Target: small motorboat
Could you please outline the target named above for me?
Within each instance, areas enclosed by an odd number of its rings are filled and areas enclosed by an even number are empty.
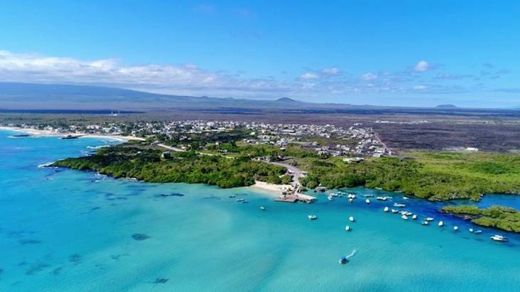
[[[352,216],[351,216],[347,219],[351,222],[355,222],[355,218]]]
[[[400,212],[402,215],[411,216],[414,214],[412,212],[408,211],[402,211]]]
[[[417,219],[417,215],[413,214],[415,215],[412,215],[412,219],[415,220]]]
[[[352,230],[350,226],[348,225],[345,226],[345,231],[351,231]]]
[[[349,193],[347,196],[348,199],[355,199],[356,197],[356,195],[352,193]]]
[[[439,221],[438,225],[439,227],[443,227],[444,226],[444,222],[443,221]]]
[[[339,265],[340,264],[347,264],[349,262],[350,258],[354,256],[356,254],[356,250],[353,250],[349,255],[343,256],[338,260]]]
[[[260,210],[265,211],[266,209],[264,206],[260,206]]]
[[[434,221],[434,218],[430,217],[428,217],[424,220],[429,221]]]
[[[368,199],[365,200],[366,204],[370,204],[370,200]]]
[[[453,226],[453,231],[458,231],[459,229],[459,227],[457,226]]]
[[[402,208],[406,207],[406,205],[401,203],[394,203],[393,206],[398,208]]]
[[[408,200],[409,198],[405,196],[403,196],[404,201],[405,200]]]
[[[378,200],[383,201],[387,201],[388,197],[384,196],[379,196],[375,198]]]
[[[482,232],[482,230],[476,230],[472,233],[477,234],[481,234]]]
[[[371,198],[375,196],[372,194],[365,194],[364,197],[367,198]]]
[[[330,202],[331,201],[334,199],[332,194],[329,194],[327,198]]]
[[[316,215],[310,214],[312,215],[308,215],[308,219],[311,220],[316,220],[318,218],[317,215]]]
[[[404,220],[408,220],[408,216],[404,214],[400,217]]]
[[[507,238],[501,235],[494,235],[490,237],[492,240],[500,242],[507,242],[508,240]]]
[[[240,199],[236,199],[236,202],[240,203],[244,204],[242,203],[247,203],[247,200],[242,198],[238,198]]]
[[[399,211],[395,209],[391,209],[391,211],[394,215],[395,214],[399,213]]]
[[[385,211],[383,212],[388,212],[389,210],[388,206],[387,208],[386,206],[383,210]]]
[[[429,221],[425,220],[421,222],[422,225],[426,225],[425,226],[430,224]]]
[[[351,199],[350,197],[348,200],[349,203],[352,203],[353,201],[352,197]]]

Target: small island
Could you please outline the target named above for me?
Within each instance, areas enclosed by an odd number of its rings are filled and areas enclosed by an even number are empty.
[[[486,209],[482,209],[472,205],[462,205],[458,206],[446,206],[442,208],[442,211],[446,213],[462,217],[466,219],[470,219],[472,223],[482,226],[495,228],[511,232],[520,233],[520,212],[512,208],[500,206],[492,206]]]

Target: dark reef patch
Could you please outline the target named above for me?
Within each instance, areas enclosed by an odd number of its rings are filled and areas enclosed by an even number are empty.
[[[145,234],[140,233],[136,233],[132,235],[132,238],[137,241],[142,241],[150,238],[151,237]]]
[[[82,256],[81,255],[76,253],[77,254],[73,254],[69,256],[69,262],[70,262],[76,265],[80,263],[81,263],[82,259]]]
[[[20,243],[18,244],[25,245],[38,244],[43,243],[39,240],[31,239],[22,239],[18,241]]]

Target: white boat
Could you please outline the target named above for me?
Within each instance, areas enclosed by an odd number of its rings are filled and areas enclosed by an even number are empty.
[[[434,221],[434,218],[430,217],[428,217],[427,216],[426,221]]]
[[[399,211],[395,209],[391,209],[391,212],[394,214],[399,213]]]
[[[416,220],[417,219],[417,215],[414,214],[412,217],[413,220]]]
[[[389,210],[388,206],[387,208],[386,206],[384,209],[384,212],[388,212]]]
[[[411,216],[414,214],[412,212],[406,211],[402,211],[400,212],[402,215]]]
[[[265,211],[266,209],[264,206],[260,206],[260,210]]]
[[[476,230],[472,233],[477,234],[481,234],[482,232],[482,230]]]
[[[366,204],[370,204],[370,200],[368,199],[365,200]]]
[[[385,201],[389,198],[385,196],[379,196],[377,197],[376,198],[376,199],[381,201]]]
[[[425,220],[420,223],[423,225],[429,225],[430,224],[429,221],[428,221]]]
[[[348,225],[345,226],[345,231],[351,231],[352,230],[350,226]]]
[[[401,217],[403,220],[408,220],[408,216],[403,214]]]
[[[315,215],[308,215],[308,219],[311,220],[316,220],[318,217]]]
[[[356,197],[356,195],[351,193],[350,192],[347,196],[347,198],[351,199],[355,199]]]
[[[330,202],[331,201],[333,200],[333,197],[330,193],[327,198]]]
[[[375,196],[372,194],[367,194],[363,196],[366,198],[370,198]]]
[[[351,199],[350,197],[348,200],[349,203],[352,203],[353,201],[352,197]]]
[[[508,240],[507,238],[501,235],[494,235],[490,237],[492,240],[500,242],[507,242]]]
[[[453,229],[454,231],[458,231],[459,227],[458,226],[454,226]]]
[[[474,232],[474,229],[473,228],[469,228],[469,232],[472,233]]]
[[[438,225],[439,227],[443,227],[444,226],[444,222],[443,221],[439,221]]]
[[[394,207],[403,208],[407,206],[404,204],[398,203],[394,203],[393,205]]]
[[[347,219],[351,222],[355,222],[355,218],[352,216],[351,216]]]
[[[403,196],[404,201],[405,200],[408,200],[409,198],[405,196]]]

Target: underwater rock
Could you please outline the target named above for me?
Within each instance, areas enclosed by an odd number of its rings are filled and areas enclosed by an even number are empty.
[[[79,254],[73,254],[69,256],[69,262],[76,264],[79,264],[81,262],[82,258],[83,257]]]
[[[137,241],[142,241],[150,238],[151,237],[145,234],[140,233],[136,233],[132,235],[132,238]]]
[[[166,278],[156,278],[154,282],[152,283],[157,284],[163,284],[167,282],[169,280]]]
[[[32,275],[41,271],[49,267],[49,265],[45,263],[37,263],[32,265],[31,265],[28,270],[26,270],[25,274],[28,275]]]
[[[22,239],[18,241],[21,245],[38,244],[42,243],[41,242],[40,240],[28,239]]]

